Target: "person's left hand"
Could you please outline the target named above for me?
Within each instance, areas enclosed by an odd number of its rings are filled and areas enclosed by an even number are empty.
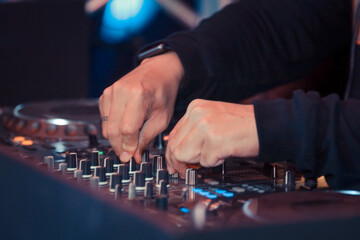
[[[259,145],[253,105],[245,105],[196,99],[190,103],[185,114],[170,133],[167,147],[166,156],[168,169],[170,174],[177,172],[184,178],[187,167],[186,164],[193,164],[200,163],[201,166],[207,167],[211,167],[219,165],[223,162],[225,158],[230,156],[245,157],[257,156],[259,151]]]

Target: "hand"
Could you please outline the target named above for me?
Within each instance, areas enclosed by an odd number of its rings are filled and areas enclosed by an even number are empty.
[[[226,157],[233,156],[244,157],[257,156],[259,151],[259,146],[253,106],[221,102],[209,101],[198,99],[190,103],[185,114],[170,133],[167,148],[166,155],[168,170],[172,174],[176,171],[184,178],[187,167],[185,163],[192,164],[198,163],[205,167],[210,167],[220,165]]]
[[[99,106],[102,119],[107,115],[107,120],[103,121],[102,126],[103,136],[108,139],[115,152],[123,162],[129,161],[133,155],[139,163],[141,160],[141,152],[155,136],[164,130],[167,126],[172,116],[176,97],[180,82],[184,74],[184,70],[178,56],[173,52],[169,52],[161,55],[146,59],[134,70],[120,79],[111,86],[105,89],[99,100]]]

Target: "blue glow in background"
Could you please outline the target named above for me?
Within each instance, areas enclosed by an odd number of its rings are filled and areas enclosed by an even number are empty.
[[[125,40],[129,38],[134,34],[138,32],[147,25],[157,12],[159,8],[155,0],[112,0],[107,3],[104,11],[101,29],[100,30],[100,36],[103,41],[109,43],[117,43]]]

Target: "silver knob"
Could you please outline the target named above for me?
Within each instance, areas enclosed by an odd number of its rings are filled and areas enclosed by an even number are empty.
[[[189,169],[186,170],[186,173],[185,184],[188,185],[192,186],[197,184],[198,183],[197,174],[197,170],[189,168]]]

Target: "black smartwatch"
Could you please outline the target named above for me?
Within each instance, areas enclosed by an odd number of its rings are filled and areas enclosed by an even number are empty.
[[[148,49],[146,49],[141,52],[137,55],[137,64],[140,64],[144,59],[156,56],[167,52],[171,50],[171,48],[165,44],[163,43],[162,43]]]

